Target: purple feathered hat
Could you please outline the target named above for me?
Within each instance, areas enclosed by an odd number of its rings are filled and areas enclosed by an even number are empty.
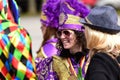
[[[46,0],[42,6],[41,18],[40,21],[45,25],[48,27],[58,28],[59,21],[60,7],[60,1],[62,0]]]
[[[59,23],[59,30],[64,29],[70,29],[80,31],[84,31],[83,27],[82,29],[82,24],[79,22],[80,18],[83,18],[87,16],[89,12],[89,9],[83,4],[79,2],[81,1],[75,0],[61,0],[60,8]]]

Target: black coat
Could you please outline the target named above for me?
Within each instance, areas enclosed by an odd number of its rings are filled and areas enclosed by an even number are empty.
[[[86,80],[120,80],[120,67],[119,67],[117,62],[111,58],[111,57],[104,53],[96,53],[92,58],[90,64],[89,64],[85,79]]]

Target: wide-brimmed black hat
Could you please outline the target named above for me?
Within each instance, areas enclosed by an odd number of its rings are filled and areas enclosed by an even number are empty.
[[[96,30],[100,30],[99,31],[111,34],[115,34],[119,32],[120,32],[120,26],[116,23],[118,23],[118,18],[117,13],[113,7],[109,6],[99,6],[101,7],[96,7],[92,9],[88,16],[85,18],[80,20],[80,22],[84,24],[85,25],[86,25],[91,28]]]

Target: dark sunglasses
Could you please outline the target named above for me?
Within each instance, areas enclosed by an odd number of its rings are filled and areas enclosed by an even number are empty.
[[[62,34],[63,34],[68,37],[70,36],[71,32],[67,30],[60,30],[62,31],[57,31],[57,36],[59,39]]]

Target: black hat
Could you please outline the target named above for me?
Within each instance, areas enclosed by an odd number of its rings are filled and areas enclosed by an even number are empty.
[[[85,25],[86,25],[91,28],[96,30],[100,30],[99,31],[111,34],[115,34],[119,32],[120,32],[120,27],[117,23],[118,21],[118,17],[116,12],[114,8],[110,6],[99,6],[101,7],[96,7],[92,9],[88,16],[85,18],[80,20],[80,22],[84,24]]]

